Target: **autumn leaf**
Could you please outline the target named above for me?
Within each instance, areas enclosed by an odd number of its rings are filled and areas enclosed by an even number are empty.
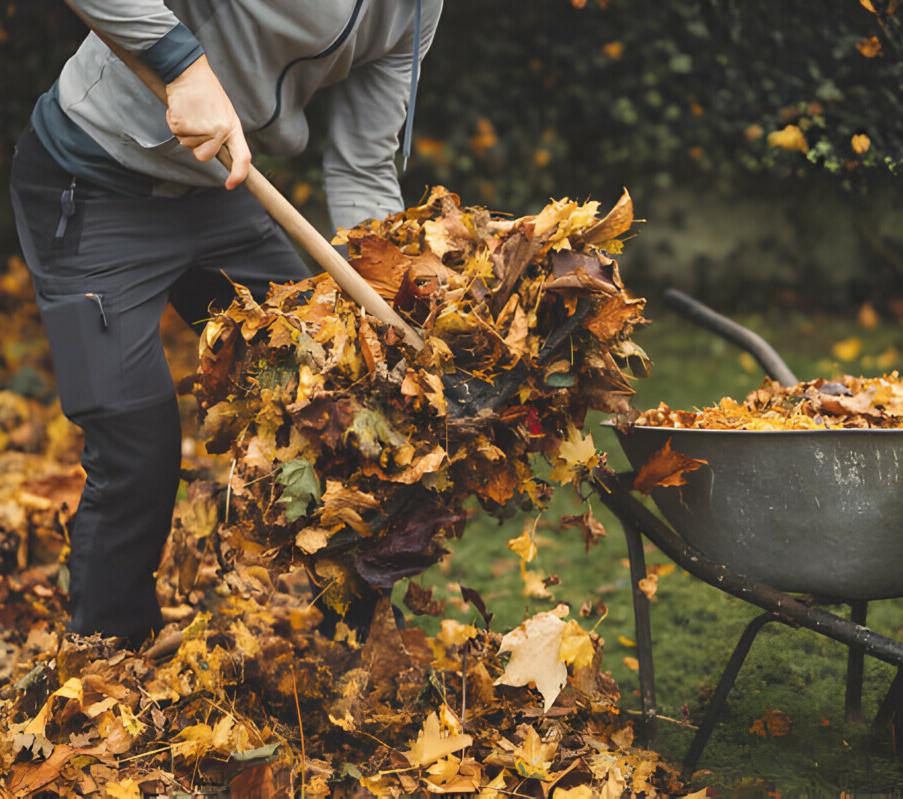
[[[139,783],[131,778],[126,778],[125,780],[108,782],[104,786],[104,795],[110,799],[142,799],[143,794],[140,788]]]
[[[652,600],[656,594],[658,582],[658,575],[654,573],[651,573],[638,581],[638,586],[648,600]]]
[[[595,799],[595,795],[590,787],[585,785],[581,785],[570,789],[564,789],[556,787],[551,799]]]
[[[782,130],[769,133],[767,138],[767,142],[770,147],[777,148],[805,153],[810,149],[804,133],[797,125],[787,124]]]
[[[882,46],[878,37],[873,35],[873,36],[862,39],[857,44],[857,49],[860,54],[866,58],[873,58],[881,54],[882,50]]]
[[[557,455],[557,462],[550,474],[551,478],[563,484],[574,480],[599,465],[599,457],[591,433],[582,436],[580,430],[570,424],[568,431],[568,438],[561,443]]]
[[[792,727],[792,721],[785,713],[777,709],[769,708],[765,712],[761,718],[755,720],[749,729],[749,733],[761,737],[782,737],[787,735],[790,731]]]
[[[572,619],[568,621],[562,633],[559,654],[560,659],[565,663],[579,669],[589,667],[592,663],[595,656],[595,649],[590,636],[580,625],[577,621]]]
[[[567,606],[561,605],[553,611],[540,612],[502,637],[499,653],[511,652],[511,656],[503,674],[495,681],[495,685],[524,686],[532,683],[543,696],[545,712],[549,710],[566,682],[568,669],[559,657],[565,625],[561,617],[567,614]]]
[[[839,360],[848,362],[856,359],[861,353],[863,344],[862,339],[856,336],[853,336],[833,343],[831,351],[834,356]]]
[[[462,645],[472,638],[476,636],[478,632],[476,628],[471,625],[466,625],[453,619],[443,619],[440,623],[440,630],[436,638],[444,644],[447,648],[457,647]]]
[[[515,757],[515,770],[520,778],[548,781],[552,778],[549,771],[558,749],[558,744],[554,742],[544,743],[536,731],[532,726],[526,726],[524,740],[522,745],[513,749],[513,753]]]
[[[312,505],[317,505],[320,501],[321,492],[319,478],[311,463],[304,459],[296,459],[283,465],[276,482],[284,487],[278,502],[286,505],[285,515],[288,522],[292,522],[306,515]]]
[[[590,244],[604,242],[614,239],[631,228],[634,221],[634,210],[633,203],[628,190],[624,188],[622,195],[614,206],[600,221],[583,232],[580,237],[583,241]]]
[[[650,494],[655,487],[671,487],[686,485],[685,475],[697,470],[709,462],[704,459],[692,458],[671,449],[671,438],[668,438],[663,448],[655,453],[638,471],[633,483],[634,489],[646,494]]]
[[[442,735],[438,715],[432,711],[425,720],[416,740],[404,754],[410,764],[416,767],[428,766],[449,755],[473,744],[473,738],[468,734]]]

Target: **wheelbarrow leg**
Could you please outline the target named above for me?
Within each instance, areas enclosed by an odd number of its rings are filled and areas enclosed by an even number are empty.
[[[892,722],[893,745],[898,758],[903,757],[903,666],[900,666],[892,683],[880,706],[873,723],[873,732],[878,732]]]
[[[656,706],[654,666],[651,631],[650,600],[639,586],[639,581],[646,577],[646,566],[642,535],[638,530],[627,523],[622,523],[627,543],[630,568],[635,625],[635,635],[639,666],[639,683],[642,713],[640,736],[644,746],[648,746],[654,741],[656,734]]]
[[[728,696],[756,637],[765,624],[781,620],[771,613],[764,613],[753,619],[744,630],[721,676],[715,691],[706,708],[703,721],[696,733],[683,763],[683,774],[688,777],[693,773],[713,731],[723,711]]]
[[[845,700],[845,718],[848,723],[862,720],[862,693],[865,650],[861,647],[851,645],[848,649],[848,657]],[[864,601],[855,601],[850,603],[851,613],[850,618],[852,622],[861,626],[866,626],[868,602]]]

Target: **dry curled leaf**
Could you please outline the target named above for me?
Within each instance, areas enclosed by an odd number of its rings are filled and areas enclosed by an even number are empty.
[[[655,487],[672,487],[686,484],[685,475],[697,470],[708,463],[705,459],[692,458],[676,451],[671,448],[671,438],[668,438],[663,448],[655,453],[639,470],[633,482],[634,489],[646,494],[650,494]]]

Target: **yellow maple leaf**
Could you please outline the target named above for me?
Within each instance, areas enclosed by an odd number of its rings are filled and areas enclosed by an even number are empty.
[[[126,778],[125,780],[108,782],[103,786],[104,796],[110,799],[142,799],[143,795],[139,787],[139,783],[131,778]]]
[[[559,653],[559,657],[561,661],[576,668],[585,668],[592,664],[595,653],[591,637],[580,625],[576,620],[570,619],[563,630]]]
[[[472,736],[467,734],[449,735],[442,736],[438,715],[434,711],[427,716],[415,742],[404,753],[410,764],[415,767],[427,766],[473,744]]]
[[[466,625],[453,619],[443,619],[440,624],[440,630],[436,637],[443,644],[448,648],[462,645],[468,640],[476,636],[477,632],[476,628],[471,625]]]
[[[177,741],[172,744],[172,755],[177,758],[188,759],[196,759],[201,757],[213,747],[213,730],[209,725],[201,723],[183,728],[177,735]]]
[[[528,521],[525,525],[520,535],[507,541],[507,548],[519,556],[521,563],[523,572],[523,564],[531,562],[535,557],[537,553],[537,549],[534,538],[534,533],[539,517],[532,521]]]
[[[558,742],[544,743],[538,734],[532,726],[527,726],[523,745],[514,749],[515,763],[515,769],[520,777],[528,779],[537,779],[547,781],[552,779],[548,770],[551,766],[558,748]]]
[[[580,430],[571,424],[568,430],[568,438],[561,443],[557,456],[557,461],[550,473],[550,478],[563,484],[575,480],[586,470],[590,470],[599,465],[599,457],[591,433],[583,437]]]
[[[598,464],[598,456],[591,432],[584,437],[581,437],[580,431],[572,425],[569,430],[569,438],[562,443],[557,456],[562,459],[570,466],[582,466],[588,468],[592,468]]]

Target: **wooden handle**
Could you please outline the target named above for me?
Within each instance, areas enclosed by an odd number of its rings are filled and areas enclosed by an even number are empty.
[[[315,228],[276,188],[261,172],[251,164],[245,186],[291,238],[307,251],[350,297],[375,318],[402,331],[405,342],[419,350],[425,345],[420,336],[360,275]],[[165,86],[159,76],[136,57],[96,29],[72,0],[64,0],[73,12],[132,70],[163,104],[168,104]],[[227,169],[231,168],[231,157],[225,145],[216,156]]]

